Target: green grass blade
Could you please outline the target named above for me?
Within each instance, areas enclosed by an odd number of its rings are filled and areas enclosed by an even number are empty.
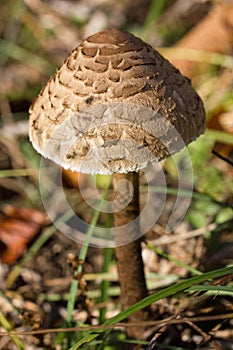
[[[20,177],[36,175],[37,171],[36,169],[30,168],[32,169],[27,168],[25,169],[8,169],[0,170],[0,178],[11,177]]]
[[[185,280],[174,285],[166,288],[145,298],[137,303],[131,306],[117,315],[106,321],[102,326],[113,326],[117,323],[121,322],[129,316],[138,311],[148,306],[157,301],[183,291],[197,284],[203,283],[203,282],[221,277],[233,273],[233,266],[229,267],[211,271],[198,276],[193,277]],[[88,335],[74,345],[70,350],[74,350],[78,349],[82,345],[96,338],[106,330],[100,328],[96,334]]]
[[[159,249],[151,244],[147,242],[147,247],[151,249],[157,253],[159,255],[165,258],[170,261],[174,262],[176,265],[184,268],[188,271],[195,275],[201,275],[202,273],[202,272],[190,266],[175,258]]]
[[[97,338],[99,334],[90,334],[86,336],[77,343],[68,349],[71,350],[75,350],[79,348],[84,344],[88,343]]]
[[[207,285],[209,286],[195,285],[197,286],[193,286],[188,289],[187,292],[198,292],[202,291],[207,292],[211,292],[211,294],[220,295],[225,295],[233,297],[233,287],[229,286],[223,286],[221,285],[217,286]],[[213,292],[215,293],[212,293]]]
[[[83,261],[85,261],[89,243],[94,231],[98,221],[102,207],[104,203],[107,194],[107,190],[106,190],[103,195],[100,202],[98,209],[95,211],[87,232],[85,241],[81,248],[79,255],[79,259]],[[70,324],[71,326],[72,319],[72,315],[74,308],[79,281],[75,279],[73,279],[71,284],[70,293],[69,299],[67,305],[67,316],[66,320],[69,326]],[[83,266],[84,265],[80,264],[77,269],[78,274],[82,272]]]
[[[133,305],[128,308],[104,323],[104,325],[114,324],[120,322],[132,314],[144,308],[161,299],[165,298],[182,291],[194,285],[226,275],[233,273],[233,265],[232,267],[224,268],[208,272],[201,275],[190,278],[176,284],[168,287],[165,289],[151,295],[145,298],[139,302]]]
[[[38,56],[19,46],[11,42],[2,39],[0,42],[0,50],[1,54],[5,54],[7,56],[24,63],[32,66],[41,72],[50,75],[54,72],[54,67],[47,61],[41,57]]]
[[[11,332],[12,330],[12,328],[10,324],[0,310],[0,324],[4,327],[7,332]],[[21,340],[15,335],[10,335],[9,333],[9,336],[14,343],[17,347],[18,350],[25,350],[25,347]]]
[[[146,29],[152,25],[152,24],[156,22],[156,21],[160,15],[166,3],[166,0],[153,0],[149,9],[148,12],[147,16],[144,22],[144,29]]]
[[[225,144],[233,145],[233,135],[229,133],[226,132],[213,129],[207,129],[206,132],[207,135],[209,135],[214,138],[216,142],[221,142]]]
[[[173,48],[164,47],[162,47],[158,49],[158,51],[167,58],[173,59],[192,60],[190,61],[201,62],[205,62],[214,65],[219,65],[219,66],[231,69],[233,68],[233,60],[232,56],[228,55],[225,55],[218,53],[195,49],[185,48],[171,47]]]
[[[102,272],[104,273],[108,272],[110,263],[113,255],[113,250],[110,248],[105,248],[104,251],[104,263]],[[101,290],[101,296],[99,300],[100,303],[105,303],[108,299],[108,290],[110,286],[110,282],[108,281],[102,281],[101,284],[100,288]],[[101,324],[105,321],[106,315],[106,307],[104,307],[100,309],[99,316],[99,323]]]

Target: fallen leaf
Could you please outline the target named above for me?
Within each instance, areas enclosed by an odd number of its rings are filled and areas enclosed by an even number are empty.
[[[11,264],[13,263],[26,252],[28,243],[39,233],[40,229],[48,223],[48,219],[46,214],[33,209],[21,208],[17,208],[10,206],[6,206],[3,211],[3,215],[0,219],[0,258],[3,263],[7,264]]]

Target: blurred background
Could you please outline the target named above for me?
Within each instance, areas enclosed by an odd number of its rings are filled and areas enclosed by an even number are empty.
[[[49,234],[46,230],[51,227],[43,208],[38,187],[38,170],[40,158],[32,148],[28,139],[28,109],[46,82],[76,46],[86,37],[104,29],[113,27],[127,30],[149,43],[175,65],[182,73],[188,77],[204,101],[207,120],[207,132],[189,147],[194,170],[194,192],[192,202],[186,217],[174,235],[195,233],[188,239],[171,244],[162,244],[163,250],[192,267],[205,271],[232,264],[233,248],[233,175],[232,171],[233,155],[233,1],[229,0],[73,0],[0,0],[0,257],[1,261],[0,268],[0,318],[1,330],[27,329],[28,325],[36,330],[42,323],[44,328],[62,325],[65,318],[65,308],[72,272],[67,257],[69,253],[76,255],[79,247],[54,229]],[[176,278],[187,276],[187,270],[144,247],[146,271],[166,274]],[[94,249],[89,251],[84,270],[94,276],[89,283],[89,291],[96,288],[95,273],[103,272],[103,255]],[[56,337],[50,336],[46,338],[32,336],[25,340],[25,349],[41,349],[45,346],[52,349],[66,349],[65,345],[56,348]],[[232,349],[232,333],[227,322],[224,334],[220,335],[224,349]],[[74,317],[79,323],[91,319],[84,301],[80,312],[78,305]],[[171,188],[176,185],[176,174],[172,162],[164,164]],[[162,219],[150,234],[159,246],[161,236],[165,236]],[[64,181],[67,188],[78,187],[78,181],[74,173],[64,172]],[[19,344],[10,341],[8,337],[1,337],[0,349],[21,349]],[[33,315],[31,322],[23,312],[19,318],[20,308]],[[79,177],[80,185],[85,186],[86,178]],[[85,211],[84,215],[89,221],[92,213]],[[111,315],[114,308],[111,303],[107,315]],[[40,236],[47,232],[46,239],[40,241]],[[192,345],[195,349],[195,341],[190,334]],[[226,312],[222,303],[219,312]],[[8,306],[6,299],[12,300]],[[113,276],[110,282],[116,283]],[[114,265],[111,271],[115,274]],[[35,315],[40,319],[37,323]],[[30,251],[32,244],[35,249]]]

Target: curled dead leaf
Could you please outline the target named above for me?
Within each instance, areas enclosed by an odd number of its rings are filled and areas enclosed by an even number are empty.
[[[5,206],[2,217],[0,217],[0,258],[3,263],[7,264],[11,264],[13,263],[26,252],[28,243],[39,233],[40,229],[48,223],[48,219],[46,214],[33,209],[22,208],[18,208],[11,206]]]

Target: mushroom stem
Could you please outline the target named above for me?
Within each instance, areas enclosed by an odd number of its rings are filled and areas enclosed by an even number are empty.
[[[147,296],[147,291],[145,279],[144,269],[141,251],[141,243],[139,239],[139,222],[135,220],[139,215],[139,175],[135,172],[130,172],[126,174],[114,174],[113,178],[114,196],[116,205],[114,215],[114,227],[121,227],[119,233],[116,229],[115,240],[116,244],[115,253],[121,290],[121,295],[122,305],[124,309],[134,304]],[[143,309],[129,317],[129,321],[139,323],[148,319],[148,309]],[[143,326],[130,327],[126,330],[128,337],[137,338],[143,333]],[[130,234],[137,239],[124,245],[122,241],[122,236],[129,237]]]

